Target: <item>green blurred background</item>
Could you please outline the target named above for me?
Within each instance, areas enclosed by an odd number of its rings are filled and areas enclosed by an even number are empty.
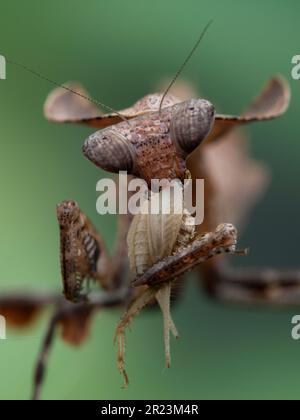
[[[247,129],[252,138],[252,152],[258,158],[267,162],[272,172],[273,182],[264,199],[252,214],[252,219],[241,239],[241,245],[249,245],[252,251],[246,262],[252,265],[299,266],[299,207],[299,104],[300,82],[293,81],[290,76],[292,55],[300,54],[299,22],[300,4],[295,0],[234,1],[198,0],[142,0],[38,1],[1,0],[0,19],[0,53],[25,64],[61,83],[70,80],[80,80],[96,98],[118,109],[127,106],[145,94],[149,93],[162,78],[174,75],[204,25],[212,18],[214,22],[200,48],[183,73],[184,78],[196,84],[204,94],[225,113],[238,112],[257,92],[269,76],[280,72],[291,83],[292,101],[290,109],[284,117],[275,121],[251,126]],[[131,332],[127,334],[127,366],[131,381],[129,390],[121,390],[122,379],[117,370],[113,334],[121,313],[117,310],[99,313],[94,323],[90,340],[80,349],[72,349],[57,339],[52,353],[42,397],[50,399],[187,399],[298,398],[300,386],[300,342],[290,339],[291,318],[298,310],[252,309],[225,307],[208,300],[191,282],[181,302],[174,307],[174,315],[182,340],[172,343],[173,365],[167,372],[164,368],[164,359],[161,316],[158,311],[147,311],[134,322]],[[87,128],[51,124],[43,118],[42,105],[52,86],[14,67],[7,66],[7,81],[0,80],[0,134],[1,140],[0,183],[1,197],[0,276],[0,292],[15,289],[61,289],[58,249],[58,231],[55,209],[56,204],[66,198],[76,199],[82,208],[93,220],[112,249],[116,227],[114,217],[99,217],[95,212],[96,181],[104,174],[84,158],[81,152],[82,141],[93,131]],[[30,396],[33,368],[47,319],[46,314],[34,328],[21,334],[8,330],[8,340],[0,342],[0,399],[26,399]]]

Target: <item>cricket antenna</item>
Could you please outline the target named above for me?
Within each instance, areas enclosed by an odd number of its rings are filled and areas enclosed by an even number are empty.
[[[10,64],[14,65],[34,75],[39,78],[48,82],[56,86],[64,89],[88,101],[104,108],[115,113],[123,120],[129,124],[129,122],[127,118],[119,113],[119,112],[109,106],[108,106],[97,100],[82,94],[74,90],[67,86],[60,84],[53,80],[24,65],[6,58],[6,62]]]
[[[174,77],[165,91],[160,102],[159,109],[159,114],[161,114],[161,110],[162,108],[163,102],[167,94],[181,73],[188,62],[199,45],[205,34],[210,26],[213,22],[213,20],[210,20],[202,31],[198,39],[193,47],[180,67]]]

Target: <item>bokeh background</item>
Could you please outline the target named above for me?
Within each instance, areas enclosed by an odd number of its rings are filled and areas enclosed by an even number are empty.
[[[80,80],[96,98],[118,109],[127,106],[151,91],[160,80],[174,74],[205,24],[212,18],[214,22],[200,48],[184,71],[184,78],[196,84],[207,98],[217,104],[218,109],[228,113],[239,112],[272,74],[282,73],[290,83],[292,91],[291,107],[284,117],[276,121],[250,126],[247,130],[252,139],[252,154],[259,159],[266,161],[272,173],[272,183],[265,197],[255,210],[240,243],[252,247],[246,264],[291,267],[300,266],[299,193],[299,105],[300,81],[293,81],[290,76],[292,55],[300,53],[299,32],[300,5],[296,0],[274,1],[159,0],[92,0],[88,2],[72,0],[42,2],[35,0],[1,0],[0,27],[0,53],[21,62],[62,83],[68,80]],[[182,301],[174,307],[174,316],[182,338],[172,343],[173,365],[167,372],[164,368],[164,359],[161,317],[159,311],[145,311],[134,323],[131,332],[127,334],[127,366],[131,381],[129,390],[121,390],[122,379],[117,371],[112,336],[121,311],[100,312],[94,323],[90,340],[79,349],[70,348],[58,339],[55,343],[42,396],[48,399],[219,399],[298,398],[300,386],[300,343],[291,339],[291,318],[298,310],[254,309],[224,307],[210,300],[190,281]],[[43,118],[42,105],[52,86],[16,68],[7,66],[7,81],[0,80],[0,189],[1,193],[0,278],[0,292],[11,290],[61,290],[58,247],[59,243],[55,204],[67,198],[76,199],[82,208],[93,220],[112,250],[115,234],[115,217],[99,217],[95,210],[97,180],[104,174],[86,160],[81,153],[82,141],[93,131],[89,128],[51,124]],[[49,312],[32,329],[21,334],[8,330],[8,340],[0,342],[0,399],[26,399],[30,396],[33,368]]]

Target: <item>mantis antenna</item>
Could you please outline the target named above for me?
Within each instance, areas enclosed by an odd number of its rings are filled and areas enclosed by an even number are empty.
[[[56,86],[64,89],[88,101],[104,108],[117,114],[121,119],[129,124],[129,122],[127,118],[122,115],[117,111],[111,107],[102,103],[102,102],[77,92],[69,87],[64,85],[62,85],[51,79],[26,66],[20,63],[11,60],[6,58],[7,63],[14,65],[34,75],[39,78],[48,82]]]
[[[161,99],[159,107],[159,114],[161,114],[161,110],[162,108],[163,102],[167,94],[181,73],[196,50],[204,36],[213,21],[211,20],[210,20],[202,31],[199,37],[193,47],[180,67],[174,77],[165,91]]]

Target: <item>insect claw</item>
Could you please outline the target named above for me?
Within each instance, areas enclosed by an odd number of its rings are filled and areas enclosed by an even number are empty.
[[[124,379],[125,382],[121,388],[123,389],[127,389],[129,385],[129,379],[126,371],[124,369],[122,372]]]
[[[235,250],[234,253],[234,255],[246,256],[249,255],[250,251],[250,249],[248,246],[247,248],[239,250]]]

